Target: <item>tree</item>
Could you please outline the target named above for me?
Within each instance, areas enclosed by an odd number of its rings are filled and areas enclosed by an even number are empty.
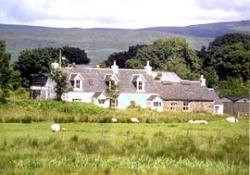
[[[57,61],[58,61],[59,57],[59,48],[38,48],[36,49],[28,49],[24,50],[20,53],[18,61],[15,64],[15,70],[16,70],[20,71],[22,79],[21,80],[21,85],[24,87],[29,87],[34,77],[41,73],[45,73],[49,74],[50,72],[50,66],[52,62]],[[84,64],[85,64],[89,63],[90,59],[86,55],[85,51],[78,48],[68,47],[64,46],[62,50],[62,55],[66,57],[68,59],[69,63]]]
[[[106,89],[105,93],[107,97],[110,101],[110,108],[115,106],[112,105],[116,104],[117,99],[119,95],[119,92],[118,87],[114,80],[110,80],[112,81],[109,81],[109,83]]]
[[[220,96],[237,96],[241,97],[244,96],[248,96],[249,94],[249,83],[243,81],[242,78],[232,78],[228,77],[228,79],[223,81],[218,82],[218,83],[215,88],[219,93]]]
[[[85,50],[78,48],[66,46],[64,46],[62,50],[62,55],[66,57],[70,64],[74,63],[77,64],[89,64],[90,60],[87,56],[86,52],[85,51]]]
[[[135,46],[130,46],[128,50],[129,51],[120,52],[116,52],[110,55],[107,60],[102,63],[101,62],[102,67],[109,67],[114,64],[113,63],[115,60],[116,62],[116,63],[119,67],[120,68],[125,68],[126,64],[126,61],[131,59],[132,58],[136,56],[138,49],[140,49],[146,46],[147,45],[137,45]]]
[[[52,79],[56,82],[55,90],[56,94],[56,99],[59,101],[63,100],[61,98],[62,94],[68,91],[67,75],[61,71],[59,70],[55,70],[50,74],[52,75]]]
[[[244,82],[245,81],[249,79],[250,69],[250,35],[237,33],[233,33],[231,34],[227,34],[223,36],[216,38],[214,41],[210,43],[208,48],[207,50],[207,54],[204,59],[203,65],[205,71],[207,67],[211,67],[215,69],[218,76],[220,80],[226,80],[229,78],[227,77],[236,78],[242,78]]]
[[[126,62],[126,67],[131,68],[143,68],[148,60],[149,60],[153,69],[157,70],[174,71],[178,74],[183,78],[195,79],[199,77],[200,70],[201,66],[201,63],[195,52],[193,51],[184,38],[176,37],[163,40],[157,40],[151,45],[138,49],[136,56]]]
[[[10,59],[10,54],[8,53],[6,53],[6,46],[4,41],[2,40],[0,40],[0,101],[1,103],[5,103],[7,102],[6,99],[8,97],[9,93],[8,94],[9,86],[10,72],[10,63],[9,65]]]
[[[21,83],[23,87],[29,87],[34,77],[41,73],[50,73],[50,66],[52,62],[51,54],[47,48],[40,48],[36,49],[28,49],[21,51],[18,61],[15,64],[15,69],[20,71],[21,75]]]

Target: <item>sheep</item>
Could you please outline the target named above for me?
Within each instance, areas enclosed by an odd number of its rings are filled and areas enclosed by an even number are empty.
[[[60,125],[57,123],[55,123],[51,125],[51,131],[54,132],[59,132],[60,130]]]
[[[238,121],[239,120],[232,116],[227,118],[226,117],[226,121],[230,123],[237,123]]]
[[[130,118],[130,121],[133,123],[139,123],[140,122],[138,118]]]
[[[189,120],[188,123],[195,124],[207,124],[209,123],[205,120]]]
[[[118,119],[114,118],[111,119],[112,123],[117,123],[118,121]]]

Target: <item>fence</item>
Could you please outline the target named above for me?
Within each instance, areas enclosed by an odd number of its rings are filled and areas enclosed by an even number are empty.
[[[250,114],[250,104],[248,103],[243,103],[235,102],[237,103],[229,102],[225,102],[223,103],[224,105],[224,113],[227,114],[237,116],[241,115],[248,116],[249,118]]]

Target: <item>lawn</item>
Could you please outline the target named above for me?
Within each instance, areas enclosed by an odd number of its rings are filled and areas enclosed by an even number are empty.
[[[249,170],[248,166],[249,162],[249,120],[243,119],[238,123],[227,123],[223,118],[215,120],[211,120],[208,125],[195,125],[184,122],[180,123],[141,123],[137,124],[127,123],[83,123],[79,122],[71,123],[62,123],[61,127],[65,128],[65,131],[57,133],[51,132],[50,127],[53,122],[33,122],[28,124],[18,123],[0,123],[0,174],[214,174],[249,174]]]

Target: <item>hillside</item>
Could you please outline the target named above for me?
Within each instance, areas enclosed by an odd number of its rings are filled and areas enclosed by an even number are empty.
[[[128,46],[139,44],[149,44],[158,39],[174,36],[184,36],[194,49],[200,49],[201,45],[206,45],[216,36],[231,32],[250,32],[250,21],[240,21],[242,22],[219,23],[196,25],[184,27],[159,27],[140,29],[133,30],[127,29],[109,29],[95,28],[91,29],[69,28],[58,28],[38,27],[32,26],[12,25],[0,24],[0,38],[4,39],[7,43],[7,49],[12,55],[12,62],[16,61],[20,51],[26,48],[47,47],[73,46],[85,49],[91,59],[91,64],[96,64],[106,59],[109,54],[123,50],[127,50]]]

